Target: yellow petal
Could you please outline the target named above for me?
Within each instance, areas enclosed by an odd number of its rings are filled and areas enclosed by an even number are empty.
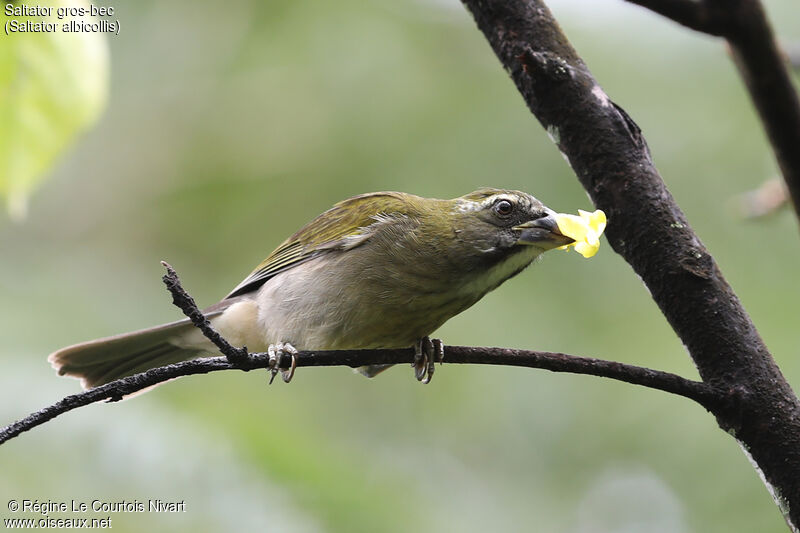
[[[556,213],[555,218],[558,226],[561,233],[575,240],[575,242],[563,247],[568,250],[570,246],[574,246],[576,251],[587,258],[591,257],[597,253],[600,243],[599,238],[602,234],[606,226],[607,221],[605,214],[602,210],[597,210],[591,213],[583,210],[579,210],[579,215],[574,215],[562,213]]]
[[[597,210],[591,213],[578,209],[581,218],[587,221],[588,225],[594,230],[595,230],[598,236],[602,234],[606,226],[607,222],[605,213],[601,210]]]
[[[562,234],[571,238],[577,241],[582,241],[586,236],[590,229],[586,220],[579,216],[562,213],[557,213],[555,217],[558,227]]]
[[[595,255],[599,249],[599,240],[595,246],[586,242],[575,242],[575,250],[579,253],[585,258],[589,258]]]

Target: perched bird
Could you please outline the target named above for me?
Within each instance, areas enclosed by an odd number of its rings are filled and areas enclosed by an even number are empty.
[[[220,302],[204,310],[212,325],[232,344],[256,351],[362,349],[417,347],[420,355],[426,338],[450,318],[468,308],[492,290],[527,267],[542,252],[575,242],[559,230],[555,213],[531,195],[519,191],[484,188],[452,200],[424,198],[400,192],[380,192],[360,195],[343,201],[323,213],[286,240]],[[81,378],[85,389],[163,365],[217,353],[215,347],[186,319],[165,325],[70,346],[55,352],[48,358],[59,374]],[[417,363],[417,378],[423,380],[431,359]],[[361,370],[370,377],[385,367],[378,365]]]

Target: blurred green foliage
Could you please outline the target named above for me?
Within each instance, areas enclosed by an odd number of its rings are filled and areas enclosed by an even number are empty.
[[[77,390],[77,382],[55,378],[44,358],[62,345],[167,321],[179,316],[159,282],[161,259],[172,262],[201,306],[217,301],[286,236],[338,200],[361,192],[395,189],[428,196],[454,197],[484,185],[527,190],[561,212],[591,207],[582,188],[520,98],[467,13],[455,0],[210,2],[132,2],[115,6],[123,31],[109,39],[113,64],[110,104],[99,124],[56,167],[51,181],[34,199],[25,225],[0,222],[1,421],[10,421]],[[516,369],[443,366],[428,388],[415,383],[409,369],[396,368],[371,381],[341,369],[303,369],[290,386],[267,387],[264,373],[228,373],[177,380],[130,402],[81,408],[0,448],[0,507],[9,499],[187,500],[185,515],[114,514],[114,531],[169,530],[365,531],[720,532],[740,531],[781,532],[787,528],[753,468],[731,438],[697,405],[658,392],[594,378]],[[796,221],[788,210],[756,223],[740,220],[731,200],[777,172],[761,128],[723,45],[622,2],[552,1],[552,10],[609,95],[639,122],[667,184],[747,308],[790,382],[800,383],[797,266],[800,256]],[[573,253],[554,252],[439,330],[445,343],[535,348],[601,357],[697,376],[688,356],[630,268],[605,245],[590,262]],[[800,39],[800,19],[793,1],[773,0],[766,4],[781,37]]]
[[[12,33],[4,35],[0,51],[0,198],[4,198],[10,217],[22,219],[27,211],[28,197],[44,178],[56,159],[72,142],[76,135],[95,122],[106,103],[109,81],[107,44],[103,35],[98,33],[67,33],[57,31]],[[3,16],[3,23],[14,21],[22,25],[47,23],[59,28],[70,18],[58,18],[56,9],[65,5],[89,7],[86,1],[51,0],[37,3],[36,7],[51,8],[49,17],[13,16]]]

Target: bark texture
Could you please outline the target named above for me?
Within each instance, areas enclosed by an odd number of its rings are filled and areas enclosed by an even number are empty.
[[[720,427],[736,438],[758,466],[790,525],[800,523],[800,402],[778,368],[741,303],[667,189],[651,159],[644,137],[632,118],[609,99],[567,39],[542,0],[463,0],[529,107],[557,144],[597,207],[607,212],[609,221],[606,234],[613,249],[628,262],[650,290],[651,295],[688,350],[704,382],[723,392],[720,404],[712,409]]]

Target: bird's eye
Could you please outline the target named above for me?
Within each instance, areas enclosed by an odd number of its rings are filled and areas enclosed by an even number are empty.
[[[510,216],[513,211],[514,207],[510,201],[504,199],[496,202],[493,207],[495,213],[499,216],[503,218]]]

